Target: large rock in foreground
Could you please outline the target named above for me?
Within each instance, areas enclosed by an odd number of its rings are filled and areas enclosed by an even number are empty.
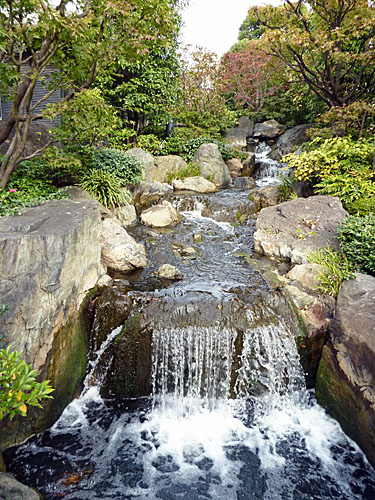
[[[219,186],[228,186],[231,182],[231,178],[229,170],[223,159],[221,154],[216,144],[202,144],[197,151],[194,157],[194,162],[200,166],[202,176]]]
[[[111,219],[108,218],[103,221],[103,225],[101,237],[102,247],[102,255],[103,263],[112,270],[126,272],[131,271],[137,268],[144,268],[147,264],[146,252],[144,246],[136,242],[121,225],[119,221],[113,218]]]
[[[348,216],[337,197],[321,196],[315,196],[306,199],[300,198],[285,202],[279,205],[262,209],[257,220],[256,229],[254,236],[254,247],[256,252],[266,255],[287,258],[297,264],[307,263],[310,252],[329,246],[337,248],[338,244],[336,237],[338,227],[343,219]]]
[[[28,411],[28,418],[15,418],[11,423],[12,430],[0,429],[0,446],[6,447],[13,443],[22,441],[32,433],[39,432],[52,424],[72,398],[85,373],[87,352],[86,337],[87,332],[81,305],[89,290],[95,286],[99,278],[105,274],[101,261],[100,237],[102,222],[95,202],[76,203],[70,200],[58,200],[25,211],[21,216],[4,217],[0,219],[0,296],[3,303],[9,306],[9,310],[0,319],[0,330],[5,336],[4,345],[12,344],[14,349],[21,352],[23,358],[41,372],[41,379],[50,379],[55,388],[54,399],[43,403],[44,410]]]
[[[338,296],[335,315],[330,325],[330,340],[323,350],[323,355],[319,366],[316,389],[317,398],[339,422],[346,433],[357,442],[367,456],[371,463],[375,466],[375,320],[375,278],[367,275],[356,274],[354,279],[344,282]]]

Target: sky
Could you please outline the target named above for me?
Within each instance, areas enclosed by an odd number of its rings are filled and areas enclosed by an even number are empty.
[[[265,2],[261,0],[190,0],[190,4],[183,12],[184,27],[182,33],[182,40],[184,44],[198,45],[209,49],[215,52],[220,56],[224,54],[237,40],[239,28],[246,16],[248,10],[251,6],[269,4],[277,5],[283,2],[276,0],[268,0]]]

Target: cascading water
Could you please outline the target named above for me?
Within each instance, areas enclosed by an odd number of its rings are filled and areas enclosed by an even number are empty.
[[[257,187],[263,187],[269,185],[278,184],[278,178],[282,173],[283,164],[277,161],[272,159],[268,156],[271,151],[271,147],[265,142],[260,142],[256,148],[256,165],[258,165],[255,177],[256,177]]]
[[[356,445],[347,438],[338,425],[315,403],[313,393],[306,391],[295,340],[298,332],[294,316],[281,317],[286,303],[282,297],[269,292],[261,276],[252,269],[246,257],[253,228],[251,220],[246,226],[230,225],[222,209],[212,211],[220,217],[219,222],[201,214],[207,204],[203,197],[185,213],[184,221],[172,232],[158,237],[156,245],[149,243],[149,254],[154,259],[145,275],[134,284],[134,296],[145,300],[146,305],[139,305],[135,313],[147,316],[152,335],[152,393],[150,397],[131,400],[105,400],[100,395],[100,387],[109,365],[97,371],[101,357],[109,359],[108,352],[120,329],[113,330],[93,357],[83,394],[69,405],[53,428],[22,446],[6,453],[9,468],[22,481],[39,489],[47,500],[63,497],[67,500],[180,500],[329,500],[369,500],[375,498],[375,474]],[[155,279],[154,269],[166,260],[177,265],[186,276],[183,280],[167,287]],[[192,245],[193,234],[202,235],[202,244],[196,259],[176,257],[171,249],[177,240],[179,246]],[[234,194],[244,202],[247,192],[222,191],[209,198],[212,206],[216,199],[220,208],[233,202]]]

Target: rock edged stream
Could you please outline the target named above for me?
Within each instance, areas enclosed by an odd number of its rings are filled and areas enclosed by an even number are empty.
[[[145,271],[130,278],[128,283],[121,279],[116,282],[119,291],[131,297],[130,317],[139,315],[147,319],[147,328],[152,331],[152,362],[149,377],[153,380],[154,394],[140,398],[103,398],[99,393],[111,368],[114,344],[103,340],[95,345],[102,356],[93,355],[86,387],[81,396],[70,404],[52,429],[5,454],[10,471],[22,482],[37,487],[47,499],[133,499],[192,500],[215,499],[240,500],[263,499],[372,499],[375,495],[375,474],[356,445],[345,436],[338,425],[315,403],[313,393],[306,391],[295,342],[299,325],[284,298],[276,292],[270,291],[260,274],[251,267],[248,257],[251,252],[253,219],[240,216],[252,211],[247,191],[230,189],[211,195],[201,195],[191,198],[177,197],[173,203],[184,210],[184,220],[176,228],[160,231],[140,227],[135,230],[136,237],[146,240],[151,264]],[[153,273],[165,262],[176,265],[184,275],[184,279],[174,283],[160,279]],[[120,329],[106,332],[116,340]],[[193,235],[200,235],[203,243],[198,243]]]

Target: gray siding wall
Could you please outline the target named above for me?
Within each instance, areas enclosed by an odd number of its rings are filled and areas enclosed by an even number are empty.
[[[32,104],[35,104],[43,97],[48,93],[47,83],[44,79],[43,84],[39,81],[36,84],[34,91],[32,100]],[[63,94],[62,89],[58,89],[42,103],[35,109],[35,113],[40,113],[47,104],[52,103],[58,102],[61,98]],[[0,105],[0,119],[5,120],[10,112],[12,104],[8,101],[1,98]],[[48,65],[43,73],[47,75],[57,70],[56,66]],[[40,122],[50,126],[60,122],[60,118],[53,121],[47,120],[37,120]],[[26,65],[25,67],[25,73],[27,70]]]

